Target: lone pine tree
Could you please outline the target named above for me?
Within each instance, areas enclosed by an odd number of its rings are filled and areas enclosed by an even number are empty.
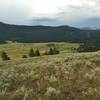
[[[54,53],[52,48],[50,48],[48,53],[49,55],[53,55]]]
[[[7,54],[6,52],[2,52],[1,56],[2,60],[10,60],[10,58]]]
[[[29,56],[32,57],[36,56],[35,55],[33,48],[31,48],[29,52]]]

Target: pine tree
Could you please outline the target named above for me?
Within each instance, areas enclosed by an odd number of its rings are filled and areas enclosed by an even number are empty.
[[[35,56],[33,48],[31,48],[29,52],[29,56],[32,57],[34,57]]]
[[[35,56],[40,56],[40,51],[37,49],[35,52]]]
[[[57,48],[53,48],[53,53],[55,54],[59,54],[59,50]]]
[[[7,54],[6,52],[2,52],[1,56],[2,60],[10,60],[10,59]]]
[[[49,55],[53,55],[54,53],[52,48],[50,48],[48,53]]]

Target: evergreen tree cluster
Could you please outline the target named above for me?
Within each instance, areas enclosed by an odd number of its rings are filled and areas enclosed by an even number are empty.
[[[100,50],[100,44],[96,43],[83,43],[85,44],[81,44],[79,48],[76,50],[79,52],[94,52]]]
[[[56,48],[50,48],[47,54],[50,55],[52,55],[59,54],[59,50]]]
[[[40,51],[38,49],[34,51],[32,47],[29,52],[29,57],[41,56],[40,55]]]
[[[29,51],[28,56],[27,55],[23,55],[22,58],[34,57],[41,56],[40,51],[38,49],[34,50],[33,49],[32,47]],[[50,49],[43,54],[46,55],[52,55],[59,54],[59,50],[56,48],[48,48]],[[1,57],[3,61],[7,60],[11,60],[7,53],[4,51],[1,53]]]

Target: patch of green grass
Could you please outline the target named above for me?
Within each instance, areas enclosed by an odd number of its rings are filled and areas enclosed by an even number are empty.
[[[0,45],[0,53],[1,55],[2,51],[8,52],[7,53],[11,58],[12,59],[18,59],[22,58],[23,55],[28,55],[30,48],[33,48],[34,50],[39,49],[42,55],[45,51],[46,51],[51,47],[55,47],[59,49],[60,51],[60,53],[66,53],[73,52],[73,48],[75,48],[79,47],[79,44],[73,43],[75,44],[69,43],[12,43],[8,44]]]

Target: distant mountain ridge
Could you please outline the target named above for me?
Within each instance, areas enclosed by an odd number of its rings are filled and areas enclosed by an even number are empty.
[[[68,26],[55,26],[57,27],[49,26],[33,26],[17,25],[11,25],[0,22],[0,42],[4,42],[8,40],[12,41],[23,42],[87,42],[85,41],[92,42],[99,42],[100,40],[100,30],[84,30]]]
[[[100,30],[100,28],[94,27],[85,27],[80,29],[87,30]]]

